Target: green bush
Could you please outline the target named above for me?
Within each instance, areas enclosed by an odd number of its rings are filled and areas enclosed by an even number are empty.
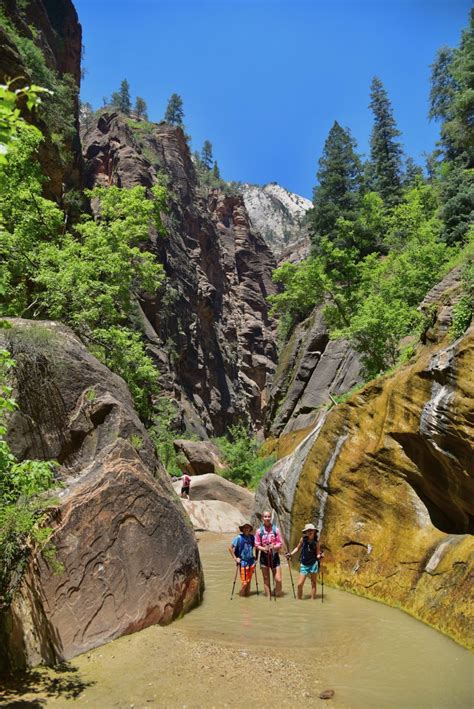
[[[20,579],[33,544],[46,551],[52,530],[45,525],[47,507],[52,503],[44,494],[57,484],[55,478],[56,463],[49,461],[26,460],[17,462],[6,441],[6,416],[15,410],[16,406],[11,389],[7,383],[9,370],[14,366],[14,362],[7,350],[0,350],[0,607],[8,604],[11,600],[13,592]],[[49,546],[49,557],[54,556],[54,549]]]
[[[270,468],[276,460],[275,456],[263,457],[258,455],[259,446],[255,439],[250,435],[245,427],[241,425],[234,425],[229,428],[228,437],[219,437],[214,440],[225,460],[228,467],[223,472],[224,477],[239,485],[255,489],[263,476]]]

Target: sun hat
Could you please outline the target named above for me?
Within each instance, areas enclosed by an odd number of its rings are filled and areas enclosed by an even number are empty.
[[[249,522],[245,522],[239,525],[239,529],[242,533],[245,527],[250,527],[253,532],[253,525]]]
[[[316,527],[312,523],[307,523],[302,531],[302,533],[304,533],[308,531],[317,531]]]

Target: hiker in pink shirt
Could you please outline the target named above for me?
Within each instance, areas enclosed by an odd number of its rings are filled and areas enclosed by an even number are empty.
[[[265,595],[271,595],[270,578],[270,569],[272,570],[275,587],[275,596],[282,596],[282,579],[279,552],[282,546],[282,539],[278,527],[271,522],[272,516],[268,510],[263,513],[263,524],[257,529],[255,537],[255,548],[260,551],[260,566],[264,581]]]

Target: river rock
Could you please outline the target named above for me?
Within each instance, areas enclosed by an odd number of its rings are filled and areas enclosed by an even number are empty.
[[[332,689],[327,689],[329,690],[325,690],[319,694],[319,698],[325,700],[332,699],[335,695],[335,691]]]
[[[216,445],[209,441],[191,441],[182,439],[178,439],[172,442],[178,455],[178,463],[181,469],[190,475],[197,475],[212,474],[224,469],[226,467],[221,457],[219,450]]]
[[[238,508],[228,503],[217,500],[205,500],[197,501],[182,499],[181,501],[191,521],[194,530],[221,533],[237,534],[239,526],[246,520],[246,516],[242,514]]]
[[[248,490],[216,474],[206,474],[193,477],[191,483],[190,496],[192,501],[197,501],[214,500],[224,502],[237,509],[244,517],[249,518],[252,513],[255,499],[254,494]],[[181,481],[174,483],[175,490],[179,493],[181,486]]]
[[[11,330],[0,330],[0,346],[8,347],[16,360],[14,392],[19,407],[9,421],[8,441],[18,458],[57,459],[60,463],[59,477],[63,486],[57,493],[58,501],[49,522],[53,529],[52,541],[62,570],[58,573],[39,553],[32,555],[27,571],[10,607],[0,616],[0,667],[17,669],[43,661],[49,663],[65,660],[113,639],[155,623],[167,623],[199,602],[202,589],[202,572],[194,533],[172,488],[168,475],[155,457],[152,444],[135,411],[126,384],[95,359],[68,328],[54,323],[13,320]]]
[[[416,360],[368,384],[345,403],[321,412],[315,425],[304,433],[303,440],[292,439],[293,453],[284,446],[286,435],[280,439],[280,449],[286,453],[263,480],[256,494],[256,509],[275,508],[279,522],[292,545],[297,543],[304,523],[314,522],[320,531],[323,547],[326,551],[325,577],[330,583],[403,608],[466,645],[473,645],[474,625],[471,610],[471,583],[474,555],[474,457],[472,448],[474,414],[472,373],[474,369],[474,325],[456,342],[450,344],[447,338],[418,347]]]

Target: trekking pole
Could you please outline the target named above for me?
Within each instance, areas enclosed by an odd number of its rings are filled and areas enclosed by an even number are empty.
[[[321,580],[322,592],[321,599],[323,604],[324,598],[324,574],[323,569],[322,558],[321,556],[320,561]]]
[[[234,599],[233,598],[235,587],[237,576],[240,566],[240,564],[236,564],[236,570],[233,583],[231,595],[230,600]]]
[[[292,587],[294,597],[296,600],[296,596],[294,584],[291,567],[290,559],[288,556],[287,559],[289,571]]]
[[[274,585],[273,592],[275,602],[276,600],[276,582],[273,573],[273,549],[270,549],[268,553],[269,569],[269,579],[270,597],[270,601],[272,596],[271,589],[272,579],[273,577],[273,587]]]
[[[255,562],[255,579],[256,585],[257,595],[259,595],[258,578],[257,571],[257,559]]]

